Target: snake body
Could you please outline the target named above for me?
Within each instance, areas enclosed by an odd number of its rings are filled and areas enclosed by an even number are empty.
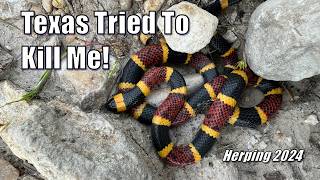
[[[224,64],[224,73],[219,76],[214,64],[202,53],[189,54],[176,52],[169,48],[166,43],[147,46],[131,56],[131,58],[125,66],[118,85],[118,92],[108,101],[106,105],[109,110],[120,113],[121,112],[130,111],[134,118],[145,124],[152,124],[152,135],[153,143],[160,157],[166,160],[169,164],[182,166],[194,163],[200,161],[210,149],[219,137],[221,128],[227,123],[238,126],[251,127],[253,128],[259,125],[267,122],[268,118],[278,110],[281,104],[282,98],[282,90],[279,83],[263,79],[259,77],[252,83],[252,73],[249,69],[241,70],[236,68],[237,56],[236,50],[220,35],[216,34],[213,38],[210,44],[220,55]],[[196,116],[196,108],[198,104],[208,101],[213,101],[200,128],[192,142],[187,145],[183,145],[175,146],[171,140],[169,134],[170,128],[186,122],[192,117]],[[198,91],[188,98],[186,97],[187,91],[186,85],[184,80],[180,73],[170,67],[160,66],[167,63],[190,64],[195,70],[203,76],[205,83]],[[244,89],[249,83],[262,92],[265,97],[263,101],[255,107],[249,108],[238,107],[237,102]],[[145,102],[145,97],[148,96],[154,87],[163,82],[168,83],[171,88],[170,95],[163,101],[159,107],[155,107]],[[215,1],[215,8],[221,10],[222,8],[221,4],[225,4],[225,0]]]
[[[116,112],[122,112],[128,109],[132,110],[133,117],[137,119],[141,122],[145,124],[152,124],[152,117],[157,108],[143,101],[145,96],[149,95],[150,90],[146,91],[146,89],[151,89],[152,87],[146,82],[152,77],[145,78],[141,78],[145,72],[149,67],[154,66],[161,65],[168,62],[172,62],[182,64],[186,64],[190,65],[199,73],[203,76],[205,82],[208,82],[214,79],[218,74],[215,68],[215,64],[210,61],[204,54],[200,53],[191,54],[181,53],[176,52],[170,49],[164,42],[159,45],[151,45],[144,48],[135,54],[131,56],[131,58],[125,66],[123,72],[124,72],[122,76],[118,85],[119,92],[111,101],[108,106],[109,109]],[[157,75],[151,78],[156,79]],[[188,106],[187,102],[184,106]],[[169,78],[176,78],[173,76]],[[181,90],[180,88],[175,91]],[[123,102],[120,100],[123,99]]]

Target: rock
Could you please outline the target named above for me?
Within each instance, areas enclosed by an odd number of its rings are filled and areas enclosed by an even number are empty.
[[[103,82],[102,86],[98,89],[94,90],[89,90],[87,95],[83,97],[83,98],[80,104],[80,108],[85,111],[91,111],[95,109],[100,109],[105,103],[109,97],[112,91],[113,85],[115,85],[118,76],[120,71],[120,67],[121,67],[118,61],[116,61],[114,57],[110,55],[110,62],[109,60],[110,66],[110,70],[106,73],[106,77]]]
[[[55,15],[63,15],[66,13],[61,9],[56,9],[52,11],[52,14]]]
[[[99,109],[106,101],[112,89],[115,80],[119,70],[120,66],[116,59],[112,56],[110,56],[110,70],[108,71],[101,69],[95,71],[89,70],[68,70],[64,67],[66,67],[66,60],[62,65],[63,68],[57,72],[59,81],[56,85],[65,90],[65,92],[69,94],[71,98],[68,101],[78,105],[84,110],[89,111],[93,109]]]
[[[41,4],[41,1],[43,0],[28,0],[26,1],[32,4]]]
[[[16,169],[8,162],[2,159],[0,159],[0,179],[3,180],[15,180],[19,177],[19,173],[17,169]]]
[[[10,66],[12,64],[13,58],[6,50],[1,47],[0,48],[0,79],[4,79],[2,78],[6,75],[6,71]]]
[[[13,24],[9,22],[4,21],[0,21],[0,37],[1,35],[0,41],[0,45],[4,47],[9,51],[10,51],[12,56],[16,57],[21,55],[21,47],[22,43],[26,46],[34,46],[39,45],[39,42],[43,41],[48,38],[43,36],[36,38],[38,37],[23,34],[23,28],[22,30],[23,25],[23,21],[19,21],[15,20],[17,24]],[[20,17],[20,13],[19,11],[19,15]],[[21,69],[21,65],[19,68]]]
[[[228,42],[232,43],[236,41],[238,39],[236,35],[233,31],[229,30],[227,30],[227,31],[223,36]]]
[[[313,78],[313,82],[311,83],[316,84],[313,86],[316,86],[312,88],[314,94],[318,97],[319,97],[320,100],[320,82],[319,84],[320,80],[320,75],[317,76]],[[320,112],[318,112],[319,114],[320,117]]]
[[[189,19],[190,23],[189,28],[190,28],[188,33],[184,35],[180,35],[176,33],[175,28],[175,22],[173,19],[172,28],[173,26],[173,31],[171,35],[164,35],[165,38],[169,46],[174,50],[180,52],[189,53],[193,53],[197,52],[203,48],[209,43],[215,32],[218,24],[218,19],[214,16],[206,11],[200,8],[194,4],[184,1],[169,8],[167,11],[175,11],[175,17],[181,14],[186,15]],[[164,18],[160,17],[157,22],[157,24],[161,32],[164,33]]]
[[[45,10],[47,13],[51,13],[53,9],[52,0],[42,0],[42,5]]]
[[[144,9],[146,13],[147,13],[151,11],[158,11],[161,7],[165,1],[166,0],[146,0],[144,3]]]
[[[1,37],[0,42],[1,46],[6,47],[10,53],[14,58],[14,60],[11,65],[9,69],[6,73],[6,77],[19,86],[26,89],[30,90],[38,81],[43,71],[44,70],[21,70],[21,45],[30,46],[34,46],[46,44],[49,45],[55,45],[56,40],[56,36],[51,36],[51,38],[43,36],[38,37],[34,36],[24,35],[22,31],[13,26],[3,22],[0,22],[0,31]]]
[[[63,9],[66,5],[65,1],[63,0],[52,0],[52,6],[59,9]]]
[[[36,12],[34,13],[38,15],[39,14],[45,14],[45,12],[41,5],[35,4],[37,5],[33,5],[30,10]]]
[[[24,176],[20,179],[23,180],[38,180],[38,179],[32,176],[26,175],[28,176]]]
[[[262,102],[264,98],[264,94],[259,90],[255,88],[248,88],[246,89],[245,89],[241,96],[239,100],[239,106],[242,107],[248,108],[253,107],[257,105],[261,102]]]
[[[268,145],[263,141],[261,142],[260,142],[258,146],[257,146],[259,150],[261,150],[265,149]]]
[[[317,0],[307,0],[303,1],[299,0],[293,0],[289,2],[285,0],[269,0],[258,7],[252,15],[247,33],[246,46],[246,55],[247,61],[251,69],[257,74],[267,79],[282,81],[298,81],[315,75],[320,74],[320,35],[320,25],[319,21],[320,15],[320,2]]]
[[[209,155],[210,158],[205,159],[200,163],[196,165],[186,167],[186,169],[185,170],[179,169],[175,175],[173,179],[195,179],[199,180],[203,179],[208,180],[216,179],[237,180],[238,178],[238,170],[233,166],[229,163],[222,162],[221,159],[215,157],[211,155]]]
[[[105,78],[106,75],[103,70],[99,71],[84,70],[78,71],[80,70],[68,70],[64,67],[66,67],[66,61],[64,58],[62,66],[63,67],[61,71],[58,71],[58,74],[61,80],[73,90],[74,90],[77,95],[81,97],[87,94],[89,89],[90,90],[99,89],[102,85],[101,83]]]
[[[0,16],[3,20],[11,18],[19,18],[20,16],[20,11],[22,10],[26,10],[30,8],[30,4],[25,0],[1,0],[0,3]]]
[[[63,44],[70,45],[74,45],[79,43],[81,42],[76,42],[76,40],[77,36],[75,35],[66,35],[63,42],[65,43]]]
[[[144,151],[118,129],[114,127],[109,121],[115,118],[116,116],[97,113],[83,113],[79,108],[70,106],[64,103],[57,101],[53,101],[46,103],[39,101],[35,101],[32,103],[20,102],[9,105],[0,109],[1,123],[8,125],[1,133],[1,137],[8,145],[14,154],[20,158],[25,160],[34,165],[39,172],[47,179],[102,179],[106,178],[129,179],[135,178],[146,179],[152,177],[152,172],[147,164],[148,158],[138,152]],[[0,105],[10,101],[20,96],[24,91],[18,89],[8,81],[0,82]]]
[[[274,172],[267,173],[262,176],[264,176],[266,180],[284,180],[287,178],[278,171],[276,171]]]
[[[119,0],[119,2],[121,10],[129,10],[132,6],[132,1],[134,0]]]
[[[310,114],[304,122],[311,125],[315,125],[319,123],[317,116],[315,114],[311,114],[311,116]]]
[[[43,43],[43,46],[57,46],[61,45],[61,43],[58,37],[59,36],[53,35],[52,36],[51,35],[47,41]]]
[[[15,156],[9,148],[7,144],[0,138],[0,159],[2,159],[9,162],[15,169],[17,169],[20,175],[25,174],[23,175],[29,174],[40,179],[41,177],[40,173],[36,171],[36,169],[30,164],[26,162]],[[0,126],[0,129],[4,127],[6,126]],[[20,176],[19,178],[21,178]],[[2,179],[1,177],[0,179]]]

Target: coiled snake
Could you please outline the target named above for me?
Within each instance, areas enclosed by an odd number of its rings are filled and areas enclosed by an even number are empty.
[[[223,74],[219,75],[214,64],[203,53],[188,54],[176,52],[172,50],[163,42],[158,45],[151,45],[147,46],[131,56],[131,58],[125,66],[118,87],[118,93],[105,104],[110,111],[119,112],[131,111],[134,118],[145,124],[152,124],[152,135],[153,143],[160,157],[165,159],[169,164],[182,166],[194,163],[200,161],[210,149],[216,141],[220,134],[219,132],[226,122],[233,125],[255,128],[254,127],[267,122],[268,118],[278,110],[282,101],[282,89],[277,82],[266,80],[260,77],[256,78],[248,68],[244,69],[237,69],[236,64],[238,60],[236,50],[221,36],[217,33],[213,38],[210,44],[219,52],[224,64],[224,70]],[[196,110],[197,105],[207,101],[213,101],[199,130],[191,143],[187,145],[183,145],[175,146],[171,140],[169,134],[169,129],[174,126],[184,123],[192,117],[196,116]],[[188,98],[186,97],[187,91],[186,85],[183,77],[179,72],[170,67],[160,66],[167,63],[175,63],[191,65],[195,70],[203,76],[205,83],[199,90]],[[237,101],[244,89],[248,84],[252,85],[264,94],[264,100],[256,106],[251,108],[243,108],[237,106]],[[163,101],[159,107],[154,107],[144,101],[146,96],[148,96],[154,87],[163,82],[169,83],[171,91],[167,98]],[[214,12],[218,12],[222,9],[236,1],[219,0],[209,6]]]

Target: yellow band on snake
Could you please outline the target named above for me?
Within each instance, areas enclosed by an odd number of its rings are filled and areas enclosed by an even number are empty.
[[[139,81],[137,84],[137,86],[144,95],[144,96],[148,96],[150,93],[150,89],[143,81]]]
[[[122,112],[126,111],[126,106],[124,102],[124,98],[122,93],[120,93],[114,96],[114,101],[116,105],[117,110],[118,112]]]
[[[194,158],[195,162],[197,162],[201,160],[202,159],[200,154],[198,150],[196,149],[194,145],[190,143],[189,146]]]
[[[167,157],[170,152],[172,151],[174,145],[175,144],[171,143],[169,144],[164,148],[160,151],[158,153],[161,158],[163,158]]]

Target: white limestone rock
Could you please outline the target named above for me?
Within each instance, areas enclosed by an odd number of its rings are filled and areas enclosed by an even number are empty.
[[[251,69],[257,74],[267,79],[282,81],[298,81],[315,75],[320,74],[320,16],[320,0],[293,0],[289,1],[285,0],[268,0],[257,8],[252,15],[247,33],[246,46],[246,55],[247,61]]]
[[[218,24],[218,20],[215,16],[204,10],[200,8],[197,5],[184,1],[175,5],[174,5],[165,11],[175,11],[175,18],[179,15],[185,15],[189,18],[190,24],[188,33],[184,35],[179,35],[175,30],[175,23],[174,19],[172,25],[173,29],[171,35],[164,35],[164,18],[160,16],[157,22],[158,27],[163,34],[169,46],[174,50],[180,52],[189,53],[193,53],[197,52],[203,48],[209,43],[215,32]]]

